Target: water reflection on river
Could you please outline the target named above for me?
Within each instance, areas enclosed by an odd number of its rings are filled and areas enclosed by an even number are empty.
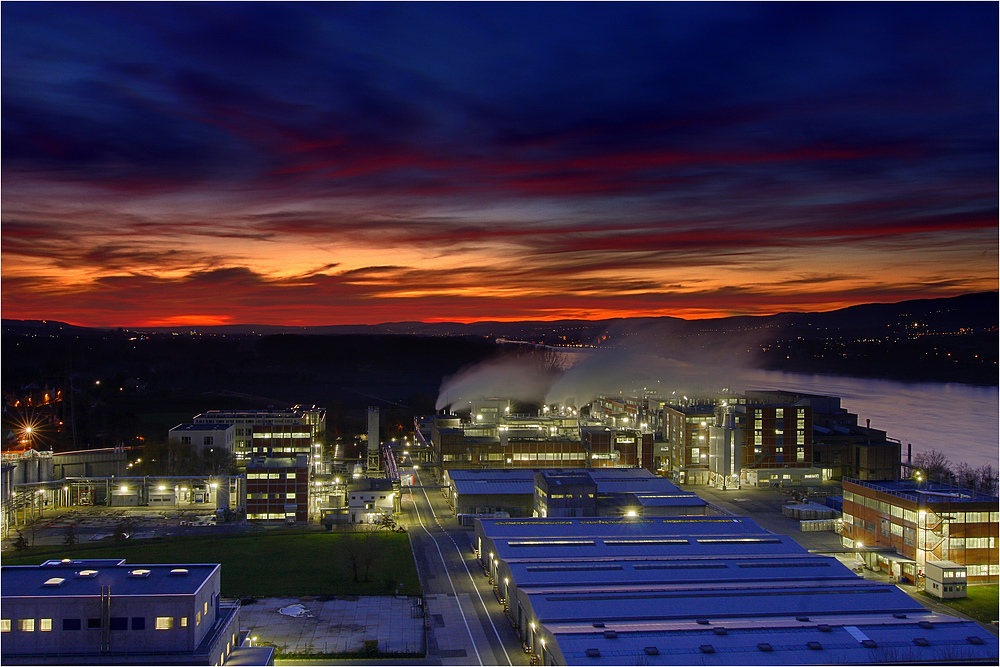
[[[914,453],[936,449],[945,453],[953,464],[963,461],[974,467],[990,464],[997,468],[1000,457],[1000,395],[997,387],[979,387],[959,384],[911,383],[821,375],[803,375],[762,371],[754,374],[744,389],[774,389],[840,396],[842,407],[858,415],[861,426],[869,418],[872,426],[903,442],[903,458],[906,454],[906,445],[912,443]]]

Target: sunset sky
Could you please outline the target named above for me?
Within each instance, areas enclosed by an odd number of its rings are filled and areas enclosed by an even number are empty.
[[[55,320],[90,326],[365,323],[673,316],[694,318],[811,310],[996,290],[998,275],[998,3],[554,4],[2,3],[2,317]]]

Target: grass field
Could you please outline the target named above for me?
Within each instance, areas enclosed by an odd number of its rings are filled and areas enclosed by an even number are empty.
[[[33,548],[21,554],[4,554],[3,565],[38,564],[49,558],[124,558],[130,564],[222,563],[222,595],[229,597],[251,597],[349,595],[420,594],[420,587],[407,534],[385,532],[374,536],[376,557],[370,565],[368,581],[355,582],[349,555],[352,550],[345,533],[310,531],[262,531],[246,535],[220,536],[144,540],[99,546],[83,545]]]
[[[1000,585],[984,585],[980,586],[967,586],[967,598],[941,600],[939,601],[970,617],[984,623],[990,623],[998,619],[998,602],[1000,602]]]

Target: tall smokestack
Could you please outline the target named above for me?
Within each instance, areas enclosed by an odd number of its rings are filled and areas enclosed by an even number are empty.
[[[368,451],[377,451],[380,443],[379,423],[380,419],[379,410],[378,406],[368,406]]]

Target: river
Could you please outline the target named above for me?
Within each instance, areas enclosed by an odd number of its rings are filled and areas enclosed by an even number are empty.
[[[982,387],[959,384],[916,383],[822,375],[805,375],[761,371],[749,381],[745,389],[776,389],[839,396],[842,406],[859,417],[859,424],[864,425],[866,419],[871,419],[871,427],[886,431],[888,437],[899,439],[903,444],[902,454],[905,460],[907,444],[912,444],[913,454],[933,449],[944,452],[954,466],[963,461],[976,468],[988,463],[997,468],[1000,457],[1000,394],[997,387]]]

